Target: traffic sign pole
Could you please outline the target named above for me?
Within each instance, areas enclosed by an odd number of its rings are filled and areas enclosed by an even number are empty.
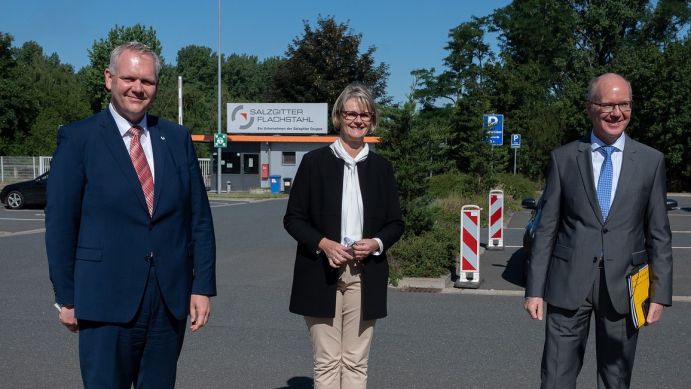
[[[513,174],[516,175],[517,161],[517,149],[521,147],[521,135],[519,134],[511,134],[511,146],[514,150],[514,170]]]
[[[517,148],[514,148],[514,159],[513,174],[515,177],[516,173],[516,169],[517,153]]]

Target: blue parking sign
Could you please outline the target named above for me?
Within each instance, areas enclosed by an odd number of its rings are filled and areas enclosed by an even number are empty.
[[[511,148],[520,148],[521,146],[521,134],[511,134]]]
[[[492,145],[503,145],[503,114],[483,114],[483,128],[486,132],[486,141]]]

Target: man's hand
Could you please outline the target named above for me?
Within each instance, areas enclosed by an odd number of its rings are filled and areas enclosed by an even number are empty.
[[[352,247],[354,251],[355,259],[359,261],[364,259],[368,256],[373,252],[379,251],[379,245],[377,241],[373,239],[363,239],[354,243]]]
[[[532,319],[537,320],[543,320],[543,315],[544,303],[543,298],[539,297],[526,297],[524,304],[524,308],[528,313]]]
[[[190,298],[190,318],[191,324],[190,329],[195,332],[205,325],[208,321],[210,313],[210,300],[209,296],[202,295],[192,294]]]
[[[59,319],[62,324],[66,326],[68,330],[75,333],[79,331],[78,321],[75,315],[75,311],[73,306],[62,306],[60,308]]]
[[[337,242],[330,240],[326,238],[322,238],[318,246],[321,251],[325,254],[328,260],[331,267],[337,269],[348,261],[354,259],[350,249],[344,246]]]
[[[646,325],[650,325],[655,323],[659,321],[661,318],[662,313],[664,306],[660,304],[651,302],[649,307],[647,316],[646,317]]]

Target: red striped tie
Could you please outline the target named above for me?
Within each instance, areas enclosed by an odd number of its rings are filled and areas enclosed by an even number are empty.
[[[153,211],[154,187],[153,177],[142,146],[140,142],[141,133],[143,129],[137,126],[130,128],[129,132],[132,137],[130,145],[130,156],[140,182],[146,201],[149,213],[150,217]]]

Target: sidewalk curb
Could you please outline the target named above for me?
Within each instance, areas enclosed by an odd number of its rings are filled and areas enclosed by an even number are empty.
[[[448,276],[444,276],[442,277],[434,278],[412,277],[404,277],[398,281],[397,289],[413,288],[428,289],[438,289],[443,290],[452,287],[453,284]]]

